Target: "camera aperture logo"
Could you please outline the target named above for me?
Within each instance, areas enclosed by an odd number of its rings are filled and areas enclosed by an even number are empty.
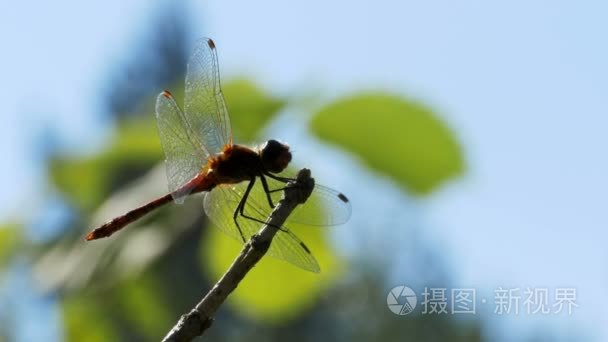
[[[387,296],[387,305],[389,309],[394,313],[398,315],[406,315],[412,312],[415,308],[417,304],[417,296],[411,288],[401,285],[403,286],[397,286],[391,289]]]

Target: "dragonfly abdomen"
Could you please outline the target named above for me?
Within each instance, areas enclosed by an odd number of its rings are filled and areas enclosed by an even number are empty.
[[[159,198],[119,216],[97,228],[91,232],[86,236],[86,240],[93,240],[110,236],[117,231],[123,228],[127,225],[137,220],[150,212],[167,203],[171,202],[172,198],[170,193]]]

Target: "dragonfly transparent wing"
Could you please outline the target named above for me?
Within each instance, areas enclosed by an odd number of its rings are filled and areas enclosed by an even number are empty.
[[[242,190],[248,185],[244,182],[237,185],[223,186],[218,187],[205,195],[204,205],[205,211],[212,221],[213,225],[229,236],[237,240],[243,241],[233,219],[234,212],[242,196]],[[267,254],[273,257],[284,260],[303,269],[316,273],[320,271],[318,263],[306,245],[284,226],[274,237]],[[270,211],[266,202],[259,202],[264,193],[259,181],[253,188],[244,210],[246,214],[262,221],[266,221]],[[247,240],[262,227],[262,223],[239,216],[238,220],[244,236]]]
[[[187,70],[185,90],[185,115],[186,123],[208,153],[213,154],[220,153],[225,144],[232,144],[230,122],[220,85],[219,68],[215,45],[211,39],[203,38],[198,41],[187,66]]]
[[[162,146],[166,157],[165,162],[169,191],[173,193],[198,174],[202,169],[208,157],[204,150],[200,148],[197,141],[188,128],[184,119],[184,114],[176,103],[169,91],[165,91],[157,97],[156,110],[157,125]],[[177,203],[183,203],[185,192],[180,195],[174,195],[174,201]]]
[[[301,224],[317,226],[328,226],[344,224],[350,219],[352,209],[350,202],[346,196],[338,191],[322,185],[316,184],[310,196],[304,204],[296,207],[290,216],[288,222],[300,223]]]
[[[350,219],[352,209],[350,201],[345,195],[338,191],[320,184],[316,184],[311,194],[304,204],[297,206],[288,218],[287,224],[292,222],[305,225],[316,226],[330,226],[344,224]],[[270,189],[277,189],[285,187],[284,183],[268,179]],[[275,204],[279,201],[282,195],[282,191],[271,192],[271,196]],[[245,188],[238,189],[244,192]]]

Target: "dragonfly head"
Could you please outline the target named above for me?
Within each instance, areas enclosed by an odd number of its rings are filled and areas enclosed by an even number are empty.
[[[260,157],[263,165],[266,170],[273,173],[279,173],[283,171],[288,165],[292,158],[291,152],[289,150],[289,146],[280,142],[276,140],[269,140],[260,148]]]

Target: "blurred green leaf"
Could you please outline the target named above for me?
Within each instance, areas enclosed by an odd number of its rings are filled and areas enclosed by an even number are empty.
[[[115,332],[111,319],[102,309],[98,302],[82,295],[65,297],[62,303],[63,316],[66,338],[67,341],[89,341],[93,342],[98,341],[102,342],[107,341],[118,341],[119,339]]]
[[[425,194],[432,191],[443,182],[462,173],[464,168],[464,162],[460,146],[453,134],[445,124],[428,108],[420,104],[391,95],[373,93],[358,95],[332,103],[315,114],[311,124],[313,132],[322,139],[341,146],[359,156],[371,168],[385,173],[397,180],[407,189],[419,194]]]
[[[148,338],[152,340],[164,335],[171,324],[172,318],[165,304],[163,294],[160,287],[152,276],[148,275],[129,279],[117,287],[121,308],[125,317],[137,330]]]
[[[284,101],[270,96],[251,81],[244,79],[236,79],[228,82],[222,87],[230,117],[235,142],[249,142],[254,141],[259,132],[277,113],[284,105]]]
[[[321,273],[317,274],[305,271],[281,260],[266,256],[252,269],[228,300],[229,305],[236,311],[254,320],[272,323],[279,323],[288,321],[302,314],[311,308],[327,287],[336,280],[341,272],[342,266],[340,261],[330,248],[321,230],[292,224],[290,228],[302,240],[306,243],[320,264]],[[242,249],[242,244],[226,236],[217,229],[210,229],[202,242],[201,255],[202,261],[214,282],[220,278],[229,267]]]
[[[0,227],[0,270],[9,262],[11,258],[14,254],[19,248],[21,244],[22,240],[21,231],[21,227],[16,224],[2,224]]]
[[[139,118],[124,122],[118,126],[115,136],[110,145],[98,154],[88,157],[63,158],[63,157],[53,159],[50,164],[50,177],[63,193],[67,195],[71,202],[78,205],[83,209],[90,210],[104,199],[111,190],[127,182],[139,174],[144,172],[158,162],[163,159],[161,147],[158,138],[154,116],[150,115],[149,117]]]

